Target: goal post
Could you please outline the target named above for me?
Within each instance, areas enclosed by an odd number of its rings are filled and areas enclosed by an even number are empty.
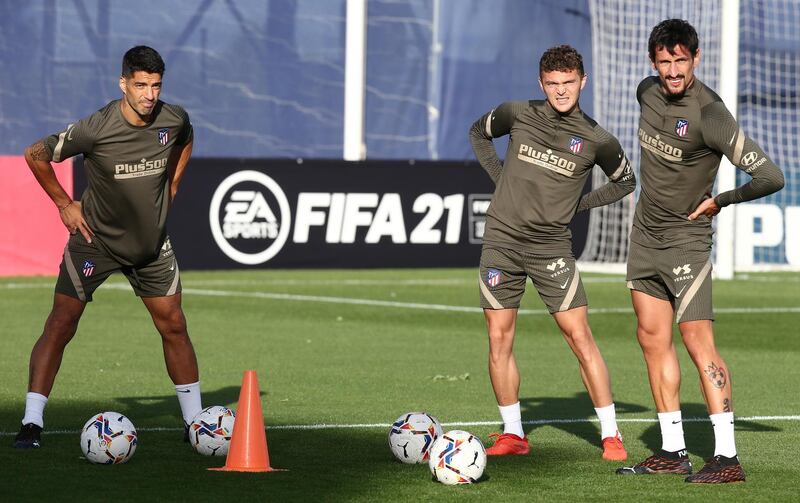
[[[720,46],[720,59],[719,70],[720,74],[718,94],[734,117],[737,117],[738,101],[739,15],[739,0],[727,0],[722,3]],[[715,247],[716,257],[715,268],[716,276],[720,279],[730,279],[734,278],[735,226],[735,206],[724,209],[716,218],[716,240]],[[736,169],[724,155],[720,164],[717,179],[717,193],[734,189],[736,185]]]

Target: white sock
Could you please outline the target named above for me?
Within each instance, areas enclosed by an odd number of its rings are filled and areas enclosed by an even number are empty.
[[[49,397],[33,392],[28,392],[26,396],[26,402],[25,413],[22,422],[23,425],[33,423],[43,428],[43,413]]]
[[[183,417],[185,424],[189,425],[197,414],[202,410],[202,406],[200,388],[200,381],[194,383],[177,385],[175,387]]]
[[[722,455],[728,457],[734,457],[737,453],[734,438],[734,420],[732,411],[724,413],[712,414],[709,417],[712,424],[715,437],[715,451],[714,455]]]
[[[510,433],[524,438],[524,433],[522,428],[520,402],[516,402],[515,404],[504,406],[498,406],[502,418],[504,423],[504,433]]]
[[[675,452],[685,450],[685,444],[681,411],[658,413],[658,417],[662,436],[662,449],[669,452]]]
[[[618,428],[616,420],[615,409],[615,404],[613,403],[605,407],[595,408],[596,413],[601,425],[601,439],[603,439],[616,436],[618,432]]]

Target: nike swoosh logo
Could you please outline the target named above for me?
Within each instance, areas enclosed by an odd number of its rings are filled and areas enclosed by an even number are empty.
[[[561,287],[559,288],[564,289],[569,282],[570,281],[569,279],[562,285],[559,286]]]
[[[680,296],[686,287],[688,285],[684,285],[681,289],[681,290],[678,291],[675,296],[676,298]]]
[[[733,143],[736,137],[738,132],[736,134],[735,132],[729,142],[729,145],[733,145]]]
[[[74,126],[70,125],[70,126],[68,129],[67,140],[70,141],[72,140],[72,134],[74,130]]]
[[[683,421],[674,421],[673,419],[672,424],[678,424],[682,422]]]
[[[169,270],[172,271],[175,269],[175,264],[173,261],[173,263]]]
[[[178,392],[183,393],[191,393],[191,390],[187,390],[189,389],[185,390],[177,390]]]

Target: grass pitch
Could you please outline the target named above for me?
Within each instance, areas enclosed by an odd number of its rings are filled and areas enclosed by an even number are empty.
[[[97,291],[66,354],[46,414],[42,449],[22,452],[10,447],[24,409],[28,358],[51,304],[54,278],[0,278],[0,330],[3,340],[0,374],[0,466],[4,467],[2,501],[102,501],[157,500],[186,501],[213,498],[286,501],[531,500],[565,501],[794,500],[800,473],[796,454],[800,448],[800,330],[800,274],[754,274],[729,282],[715,281],[716,342],[733,373],[737,444],[748,480],[744,485],[689,487],[679,476],[619,477],[612,472],[621,464],[602,461],[597,424],[575,360],[530,284],[519,319],[515,351],[522,378],[521,402],[533,453],[527,457],[490,458],[483,480],[474,486],[448,487],[431,482],[427,466],[395,463],[386,443],[388,424],[403,412],[425,409],[451,428],[468,429],[483,439],[501,427],[486,368],[487,339],[480,309],[474,269],[441,270],[184,272],[184,305],[200,365],[204,405],[236,405],[243,369],[257,370],[272,465],[289,471],[266,474],[218,473],[204,468],[224,465],[224,459],[200,457],[181,441],[182,427],[174,389],[166,374],[158,336],[145,309],[118,275]],[[584,280],[590,302],[590,322],[611,374],[620,425],[632,461],[640,461],[661,443],[641,352],[635,339],[635,320],[622,277],[585,274]],[[139,448],[126,466],[94,466],[82,459],[77,432],[92,413],[113,409],[129,416],[139,430]],[[713,438],[693,365],[676,335],[683,372],[683,418],[700,418],[685,423],[686,441],[696,470],[713,451]]]

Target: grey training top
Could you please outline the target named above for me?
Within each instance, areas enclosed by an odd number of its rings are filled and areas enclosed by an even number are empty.
[[[193,139],[193,130],[187,113],[181,107],[159,101],[154,108],[154,119],[150,124],[135,127],[122,116],[120,100],[115,100],[88,117],[68,126],[65,130],[42,139],[55,163],[79,154],[84,154],[88,186],[81,198],[82,207],[88,225],[95,234],[95,238],[120,264],[134,266],[144,264],[157,257],[166,236],[166,222],[169,204],[168,169],[170,155],[175,147],[185,145]]]
[[[480,163],[497,185],[487,215],[483,243],[540,254],[561,253],[571,248],[571,235],[568,225],[576,212],[616,201],[635,189],[635,179],[627,159],[618,141],[577,107],[567,114],[559,114],[545,99],[516,102],[505,102],[475,122],[470,131],[470,141]],[[585,181],[596,163],[610,179],[608,183],[580,198]],[[500,163],[491,138],[510,135],[505,163]]]
[[[719,206],[751,200],[773,193],[783,187],[783,176],[780,170],[766,155],[756,143],[746,136],[717,94],[696,79],[680,97],[666,96],[658,77],[653,76],[643,80],[638,87],[637,96],[641,109],[638,137],[641,148],[641,194],[636,208],[631,236],[632,241],[651,248],[662,248],[696,242],[710,248],[712,232],[711,219],[702,215],[692,222],[687,218],[703,200],[710,197],[723,153],[735,166],[752,176],[752,180],[739,188],[719,194],[715,199]]]

